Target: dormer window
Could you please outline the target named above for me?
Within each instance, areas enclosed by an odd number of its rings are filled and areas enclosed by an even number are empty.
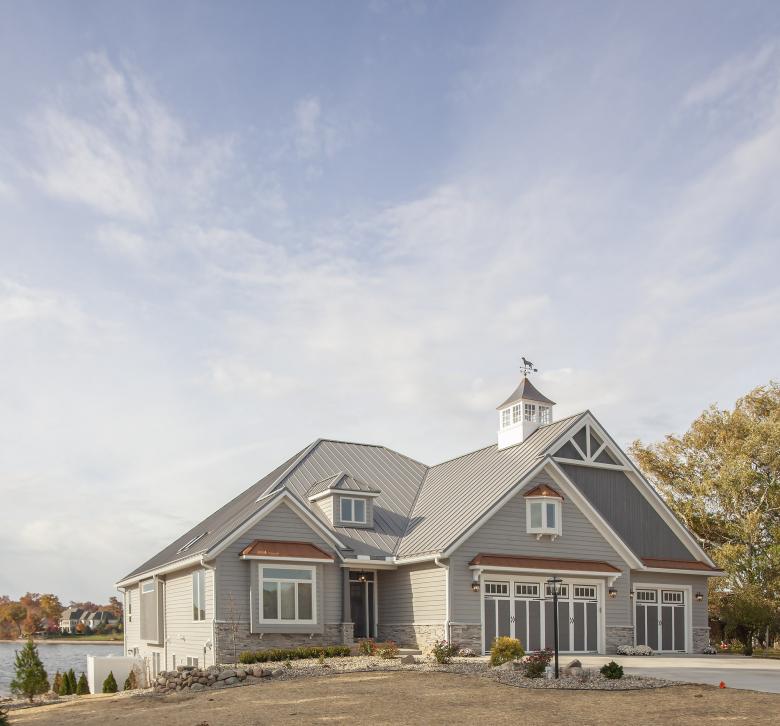
[[[518,403],[512,407],[512,423],[514,424],[519,423],[522,419],[522,405]]]
[[[545,425],[551,423],[551,408],[547,406],[539,406],[539,420],[540,424]]]
[[[358,498],[346,497],[342,496],[340,499],[340,518],[343,523],[347,523],[366,524],[366,504],[365,500]]]
[[[524,406],[524,417],[525,421],[531,422],[535,421],[536,409],[535,404],[525,403]]]
[[[511,408],[506,408],[501,413],[501,427],[504,428],[508,427],[511,423]]]
[[[549,535],[554,538],[562,535],[562,505],[563,499],[559,493],[547,485],[540,485],[525,494],[526,508],[526,526],[528,534],[536,534],[538,539],[545,535]]]

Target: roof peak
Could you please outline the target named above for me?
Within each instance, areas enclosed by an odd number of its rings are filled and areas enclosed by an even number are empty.
[[[497,410],[503,409],[509,405],[522,399],[535,401],[555,406],[555,402],[543,395],[531,382],[527,375],[524,375],[519,384],[510,396],[504,402],[497,406]]]

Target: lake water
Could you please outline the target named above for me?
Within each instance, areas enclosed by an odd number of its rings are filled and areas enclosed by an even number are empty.
[[[121,642],[115,645],[80,642],[73,643],[37,643],[39,655],[46,669],[51,683],[57,670],[61,672],[73,668],[77,678],[82,671],[86,673],[87,655],[97,655],[104,656],[113,655],[118,656],[123,654],[123,646]],[[0,642],[0,697],[10,696],[10,683],[13,678],[14,673],[15,651],[23,647],[24,643],[20,640],[18,643]]]

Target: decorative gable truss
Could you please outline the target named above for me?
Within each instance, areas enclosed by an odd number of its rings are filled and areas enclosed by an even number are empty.
[[[568,463],[595,466],[612,469],[626,470],[629,468],[624,461],[620,453],[609,445],[604,437],[589,420],[584,425],[553,453],[554,460],[561,463]]]

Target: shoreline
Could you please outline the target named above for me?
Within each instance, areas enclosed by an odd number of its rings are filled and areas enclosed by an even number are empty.
[[[33,639],[33,642],[37,645],[49,643],[52,644],[70,644],[77,645],[84,644],[111,645],[123,645],[124,640],[116,640],[70,639],[72,638],[60,639],[53,638],[49,639]],[[0,639],[0,643],[24,644],[28,639]]]

